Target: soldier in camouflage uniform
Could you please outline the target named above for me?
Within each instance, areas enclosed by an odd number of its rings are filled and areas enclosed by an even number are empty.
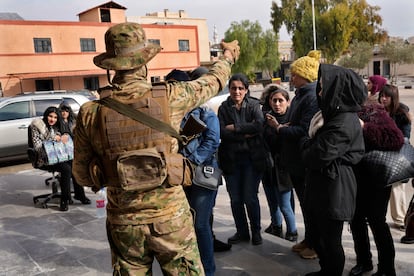
[[[75,142],[75,157],[73,163],[73,173],[80,185],[95,186],[91,188],[96,192],[101,184],[107,187],[107,231],[111,252],[114,275],[150,275],[154,256],[160,264],[164,275],[204,275],[200,259],[189,206],[182,187],[166,177],[157,187],[143,191],[127,190],[121,187],[119,178],[123,173],[117,166],[121,154],[135,150],[151,148],[164,155],[178,153],[177,140],[166,134],[138,122],[94,101],[84,104],[79,112],[76,129]],[[208,73],[194,81],[184,82],[164,83],[162,89],[155,89],[147,80],[147,68],[145,64],[161,50],[160,46],[147,43],[143,28],[137,23],[121,23],[108,29],[105,35],[106,52],[95,57],[94,62],[96,66],[109,70],[116,70],[110,86],[99,89],[101,98],[110,97],[172,125],[177,131],[185,113],[205,102],[223,89],[230,75],[232,65],[239,56],[238,42],[222,43],[223,57],[213,65]],[[135,175],[138,179],[151,177],[151,173]],[[99,176],[100,183],[95,179]]]

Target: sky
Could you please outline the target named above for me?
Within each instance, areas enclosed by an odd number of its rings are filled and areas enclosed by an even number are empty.
[[[167,9],[174,13],[180,10],[184,10],[190,17],[206,19],[209,31],[211,41],[215,25],[219,35],[219,39],[223,38],[225,32],[230,26],[232,22],[239,22],[243,20],[258,21],[264,30],[271,29],[270,18],[271,0],[175,0],[115,0],[113,1],[127,8],[126,13],[127,16],[137,16],[160,11]],[[76,21],[78,21],[78,14],[93,7],[103,4],[110,0],[1,0],[0,12],[16,12],[26,20]],[[414,0],[367,0],[368,4],[381,7],[379,13],[383,19],[382,28],[389,32],[389,36],[399,36],[405,38],[414,36]],[[290,36],[283,27],[279,35],[281,40],[289,40]]]

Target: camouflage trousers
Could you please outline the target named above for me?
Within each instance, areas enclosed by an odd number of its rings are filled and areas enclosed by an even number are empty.
[[[152,275],[152,264],[155,257],[160,265],[164,275],[204,275],[203,267],[201,262],[194,230],[192,217],[190,212],[185,212],[181,215],[172,217],[168,220],[149,224],[135,225],[115,225],[107,223],[107,233],[111,251],[113,269],[113,275]]]

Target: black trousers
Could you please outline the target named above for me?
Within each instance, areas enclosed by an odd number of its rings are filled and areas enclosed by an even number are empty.
[[[309,248],[313,248],[312,242],[310,238],[309,239],[309,234],[307,229],[308,227],[308,222],[307,213],[304,207],[305,195],[305,181],[306,183],[305,176],[305,171],[300,170],[297,172],[293,173],[291,172],[289,173],[292,181],[293,187],[295,191],[299,201],[299,206],[300,206],[303,217],[305,228],[305,235],[304,239],[306,243]],[[294,210],[295,206],[294,201],[293,199],[292,209]],[[292,196],[293,198],[293,194],[292,192]]]
[[[61,200],[66,201],[70,200],[71,198],[71,189],[72,167],[72,161],[67,161],[50,166],[51,169],[60,173],[60,178],[61,196]],[[78,184],[74,178],[73,177],[73,182],[75,197],[77,198],[81,198],[81,199],[85,197],[85,193],[83,187]]]
[[[321,269],[318,275],[335,276],[342,276],[345,262],[345,256],[342,244],[342,239],[343,221],[335,220],[328,218],[327,212],[311,211],[308,214],[308,235],[311,243],[319,258],[319,262]]]
[[[376,183],[370,183],[368,179],[359,179],[358,184],[356,208],[354,217],[351,223],[351,229],[354,242],[354,247],[357,258],[357,264],[368,264],[372,262],[372,255],[370,249],[370,244],[368,230],[368,225],[370,226],[374,239],[378,253],[378,270],[387,275],[395,275],[395,250],[392,236],[386,220],[387,209],[391,191],[391,187],[384,188],[375,186]]]

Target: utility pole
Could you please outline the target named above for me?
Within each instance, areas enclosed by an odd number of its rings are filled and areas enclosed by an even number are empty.
[[[313,29],[313,38],[314,46],[314,50],[316,50],[316,34],[315,19],[315,13],[314,4],[314,0],[312,0],[312,13]]]

